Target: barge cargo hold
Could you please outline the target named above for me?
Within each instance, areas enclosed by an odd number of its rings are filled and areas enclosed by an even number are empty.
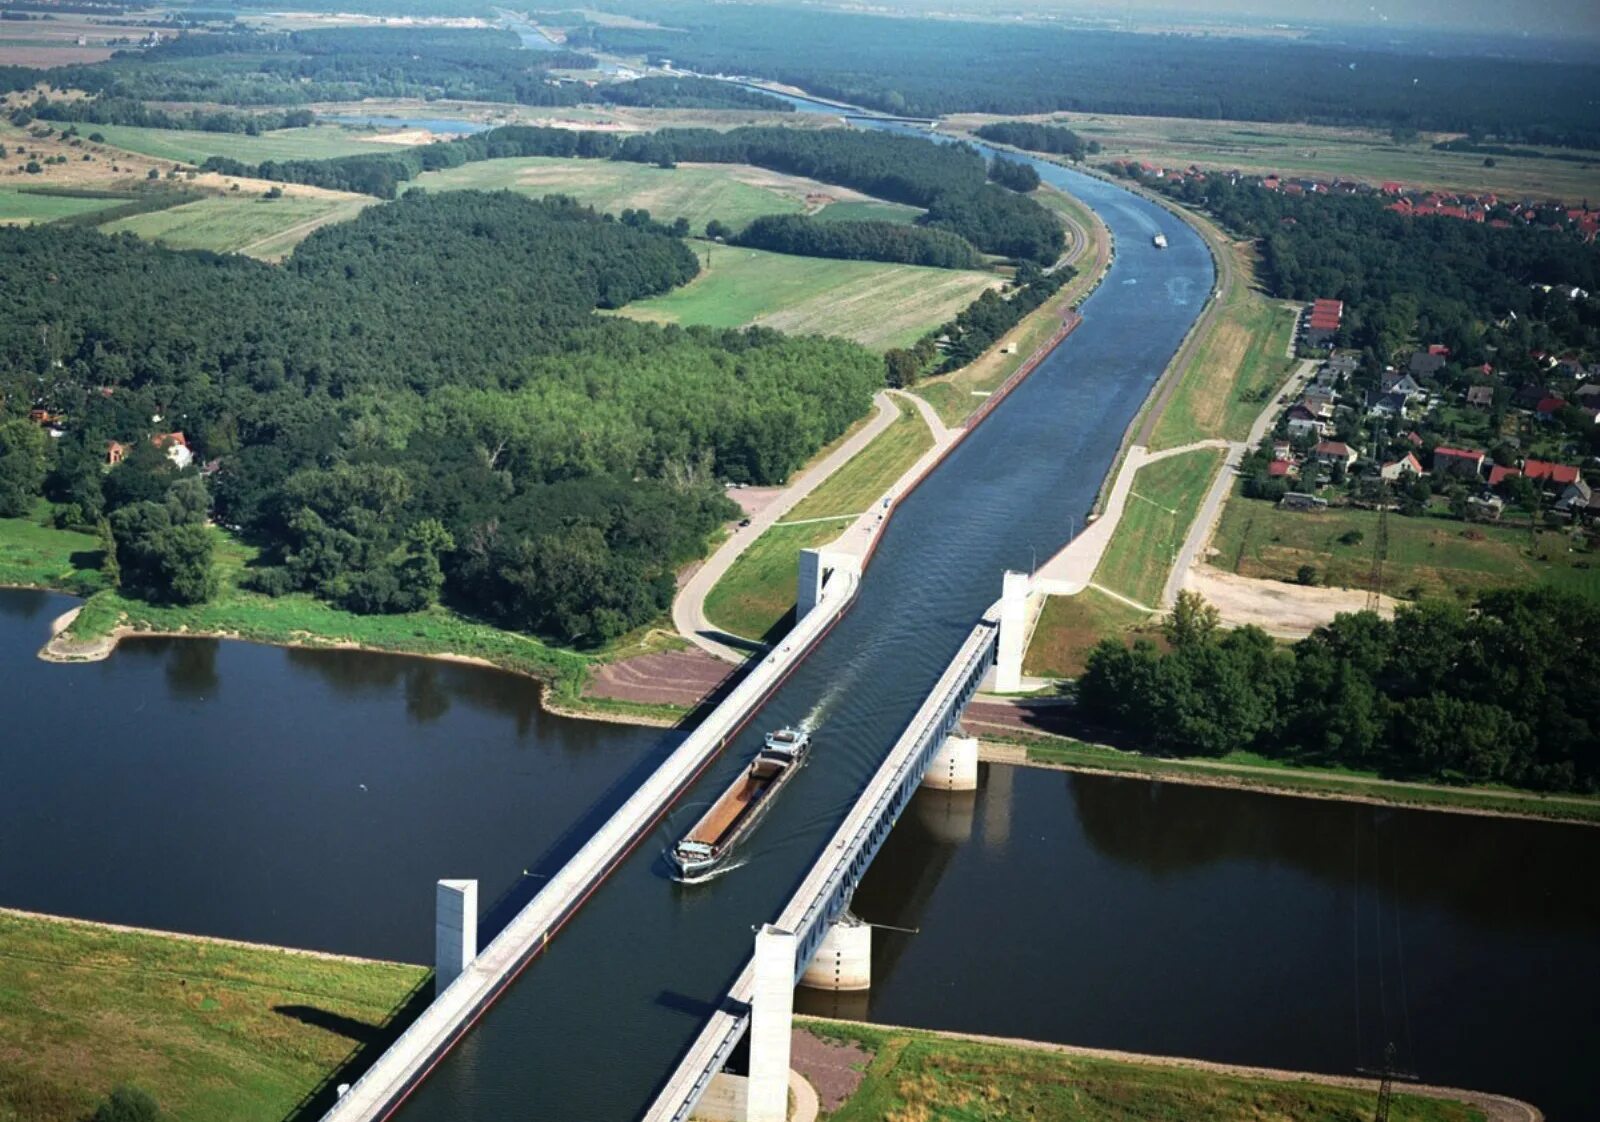
[[[778,793],[803,763],[810,746],[810,734],[802,729],[784,728],[767,734],[763,747],[751,763],[713,804],[689,832],[674,848],[671,857],[681,880],[701,879],[714,871],[759,821]]]

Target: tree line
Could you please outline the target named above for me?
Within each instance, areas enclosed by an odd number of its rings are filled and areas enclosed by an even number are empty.
[[[721,132],[709,129],[670,129],[618,138],[617,134],[525,126],[506,126],[468,137],[387,153],[365,154],[321,160],[269,161],[254,166],[224,157],[210,157],[202,166],[205,170],[359,192],[393,199],[404,184],[423,172],[488,159],[536,156],[602,158],[672,167],[681,162],[747,164],[858,190],[884,199],[927,208],[921,223],[957,235],[984,252],[1048,264],[1060,255],[1065,243],[1063,229],[1053,214],[1031,197],[989,182],[990,168],[984,157],[969,145],[936,143],[921,137],[854,129],[799,130],[781,127],[748,126]],[[1015,173],[1003,172],[1021,187],[1024,180]]]
[[[1215,609],[1184,592],[1166,628],[1171,650],[1163,652],[1149,641],[1104,640],[1094,649],[1078,687],[1084,714],[1158,753],[1220,756],[1237,749],[1304,764],[1374,770],[1388,776],[1450,782],[1499,783],[1544,790],[1592,792],[1600,788],[1600,748],[1588,688],[1600,671],[1600,607],[1573,594],[1537,588],[1485,593],[1471,606],[1439,601],[1401,607],[1389,622],[1370,612],[1344,614],[1286,650],[1256,627],[1220,630]]]
[[[770,215],[756,218],[742,231],[728,238],[733,244],[775,252],[814,257],[879,261],[956,269],[977,269],[985,266],[984,258],[971,244],[957,234],[944,230],[886,221],[828,221],[802,215]]]
[[[983,125],[974,130],[975,135],[983,139],[1035,152],[1065,155],[1075,161],[1082,161],[1087,155],[1100,153],[1101,148],[1099,141],[1086,140],[1071,129],[1061,126],[1028,121],[999,121]]]
[[[708,537],[732,512],[721,482],[777,483],[866,411],[883,374],[878,356],[844,340],[788,337],[771,331],[662,328],[593,314],[687,281],[698,269],[693,253],[652,223],[619,223],[559,197],[538,202],[509,193],[416,193],[311,235],[280,268],[233,256],[165,250],[130,237],[51,227],[0,230],[0,394],[13,417],[34,404],[67,415],[66,436],[42,446],[38,427],[21,418],[0,425],[0,503],[52,499],[63,523],[109,533],[124,589],[136,594],[193,600],[210,592],[194,512],[205,508],[264,549],[248,583],[267,593],[306,590],[354,611],[406,611],[443,598],[492,622],[579,644],[596,644],[656,617],[670,603],[676,567],[701,553]],[[150,437],[180,430],[207,473],[206,501]],[[127,446],[124,461],[106,470],[108,441]]]
[[[1036,310],[1077,274],[1071,266],[1063,265],[1047,273],[1031,263],[1023,263],[1014,277],[1012,293],[1004,296],[989,288],[952,319],[924,336],[911,348],[890,349],[884,356],[886,380],[892,388],[911,386],[933,367],[936,374],[958,370],[976,360],[1027,315]]]
[[[609,52],[644,55],[705,73],[738,73],[784,82],[829,98],[897,114],[928,116],[974,111],[1014,116],[1065,110],[1152,116],[1369,125],[1479,134],[1499,141],[1600,148],[1591,92],[1600,86],[1600,68],[1596,65],[1375,49],[1336,44],[1068,29],[1035,22],[913,18],[812,8],[724,4],[701,0],[617,0],[612,9],[647,19],[652,26],[587,26],[571,40]]]

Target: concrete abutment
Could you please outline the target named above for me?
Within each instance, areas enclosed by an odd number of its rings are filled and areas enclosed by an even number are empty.
[[[822,991],[851,992],[868,990],[871,984],[872,926],[846,910],[838,920],[831,924],[818,949],[800,980],[801,985]]]
[[[478,953],[477,921],[478,917],[478,881],[470,879],[442,879],[437,882],[436,893],[435,966],[435,995],[442,993],[470,964]]]

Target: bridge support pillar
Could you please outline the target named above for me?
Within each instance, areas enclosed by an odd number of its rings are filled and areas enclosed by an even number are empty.
[[[847,911],[831,925],[801,979],[801,985],[814,989],[839,992],[862,991],[871,988],[871,926]]]
[[[921,782],[921,787],[949,791],[974,791],[978,784],[978,742],[976,738],[951,735],[933,757]]]
[[[435,994],[441,993],[461,974],[477,955],[478,884],[476,880],[446,879],[437,881],[436,898],[435,967],[436,971]]]
[[[767,923],[756,935],[755,944],[751,1023],[749,1034],[749,1073],[746,1122],[786,1122],[787,1115],[797,940],[794,934]]]
[[[995,691],[1001,693],[1019,692],[1021,688],[1022,666],[1028,635],[1028,602],[1031,580],[1028,574],[1008,570],[1004,575],[1000,612],[994,685]]]
[[[802,549],[799,554],[796,608],[796,620],[802,618],[812,610],[821,599],[825,585],[836,571],[847,569],[858,571],[859,562],[852,556],[820,549]]]

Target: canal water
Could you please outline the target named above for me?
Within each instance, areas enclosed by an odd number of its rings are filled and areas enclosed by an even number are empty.
[[[1390,1036],[1421,1075],[1541,1098],[1554,1117],[1582,1117],[1594,1076],[1573,1057],[1592,1055],[1597,919],[1584,894],[1596,865],[1592,832],[990,768],[968,811],[908,814],[857,900],[868,919],[922,928],[920,936],[879,939],[883,980],[870,1011],[885,1019],[1337,1072],[1373,1059]],[[137,640],[100,665],[56,668],[31,657],[65,598],[5,592],[0,612],[0,903],[73,915],[427,961],[434,878],[479,877],[486,898],[518,903],[672,745],[671,734],[566,721],[538,713],[532,684],[487,670],[384,656],[296,652],[204,641]],[[1000,572],[1056,550],[1089,507],[1125,429],[1215,283],[1205,246],[1174,216],[1109,184],[1041,164],[1100,213],[1119,240],[1114,270],[1085,307],[1085,324],[903,504],[864,580],[858,604],[761,716],[418,1092],[402,1119],[627,1119],[638,1114],[750,953],[753,926],[773,917],[981,610],[999,594]],[[814,754],[729,874],[691,889],[669,880],[661,853],[743,764],[764,728],[804,719],[817,730]]]

